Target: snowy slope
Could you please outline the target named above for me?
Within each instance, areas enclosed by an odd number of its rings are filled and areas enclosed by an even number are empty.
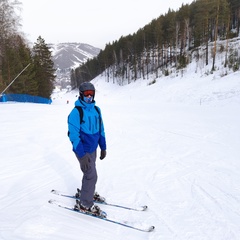
[[[101,240],[147,240],[185,240],[189,239],[199,240],[238,240],[240,235],[240,147],[240,71],[223,77],[218,74],[205,77],[196,74],[189,68],[183,76],[159,78],[155,84],[147,85],[152,79],[139,81],[123,87],[107,83],[100,77],[93,81],[97,89],[96,98],[97,104],[101,107],[105,125],[108,147],[107,159],[97,161],[99,179],[96,189],[110,201],[127,205],[149,205],[149,210],[145,212],[135,212],[102,206],[110,217],[124,219],[139,226],[156,225],[156,230],[151,233],[144,233],[61,209],[48,203],[51,198],[73,205],[74,200],[58,197],[49,192],[54,188],[73,194],[81,182],[81,174],[78,163],[71,150],[71,145],[67,137],[67,117],[76,99],[76,92],[68,93],[56,98],[51,105],[12,103],[0,104],[0,150],[1,154],[0,185],[0,239],[13,240],[41,239],[54,240],[68,239]]]

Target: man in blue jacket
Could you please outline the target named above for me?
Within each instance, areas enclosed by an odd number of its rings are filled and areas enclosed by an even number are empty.
[[[80,164],[80,167],[83,173],[80,201],[77,201],[75,208],[81,210],[85,211],[89,211],[95,214],[100,214],[101,212],[100,208],[93,203],[96,181],[97,183],[96,158],[96,152],[98,145],[100,148],[100,160],[104,159],[106,156],[106,142],[104,128],[100,108],[95,105],[94,96],[95,98],[95,89],[94,85],[89,82],[85,82],[80,85],[79,90],[80,98],[75,102],[75,106],[71,112],[68,117],[68,135],[73,147],[73,151],[75,154]]]

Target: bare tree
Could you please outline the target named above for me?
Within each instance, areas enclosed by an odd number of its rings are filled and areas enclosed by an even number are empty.
[[[10,37],[11,35],[16,33],[18,28],[20,25],[20,18],[17,14],[17,10],[21,9],[20,8],[21,3],[17,0],[12,1],[10,0],[0,0],[0,43],[1,45],[2,41]]]
[[[20,7],[21,3],[17,0],[0,0],[0,80],[2,75],[1,71],[2,67],[2,61],[4,57],[5,52],[4,50],[8,40],[11,36],[16,34],[17,30],[20,25],[19,22],[20,22],[20,18],[18,15],[16,10],[20,10]]]

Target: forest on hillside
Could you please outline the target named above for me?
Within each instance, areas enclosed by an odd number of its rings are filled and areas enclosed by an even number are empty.
[[[87,62],[76,68],[71,70],[70,76],[72,88],[78,87],[82,81],[90,81],[100,74],[104,74],[107,81],[115,82],[121,85],[135,81],[140,78],[147,79],[152,73],[157,78],[162,75],[168,75],[171,67],[178,69],[183,69],[193,58],[197,61],[204,58],[204,65],[211,65],[211,71],[215,70],[215,60],[217,51],[226,53],[224,62],[224,66],[234,71],[239,70],[240,62],[240,50],[230,46],[230,40],[240,36],[240,0],[196,0],[189,4],[184,4],[176,11],[169,9],[167,13],[161,15],[135,32],[106,45],[95,58],[86,60]],[[16,10],[19,6],[20,2],[17,0],[0,0],[0,95],[4,93],[22,93],[49,98],[54,88],[55,76],[55,71],[50,50],[41,35],[31,49],[28,45],[22,33],[19,32],[19,18],[21,17],[16,14]],[[24,69],[17,82],[11,85],[11,83],[14,79]]]
[[[121,85],[135,81],[139,78],[148,78],[149,74],[154,74],[157,78],[161,72],[165,75],[169,75],[169,67],[173,66],[177,69],[184,68],[191,60],[193,53],[197,61],[200,56],[200,50],[204,51],[205,64],[210,65],[213,72],[215,69],[215,59],[217,51],[226,52],[226,56],[224,66],[231,68],[235,71],[239,69],[240,63],[240,54],[239,49],[231,49],[229,46],[229,39],[239,37],[240,23],[240,0],[196,0],[189,4],[183,4],[176,12],[170,9],[167,13],[156,18],[132,35],[123,36],[118,40],[112,43],[107,44],[97,57],[88,60],[86,63],[71,71],[71,84],[72,88],[78,87],[81,82],[88,81],[103,73],[105,74],[106,80],[116,82]],[[218,45],[216,43],[224,39],[224,44]],[[209,58],[213,59],[209,64]]]

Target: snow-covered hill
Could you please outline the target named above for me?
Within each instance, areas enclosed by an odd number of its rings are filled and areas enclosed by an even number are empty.
[[[183,76],[171,76],[157,79],[155,84],[149,85],[154,79],[140,80],[123,87],[105,82],[104,78],[99,77],[93,80],[97,90],[96,95],[97,105],[101,106],[106,132],[108,157],[102,161],[97,160],[98,178],[97,190],[111,202],[134,206],[147,204],[150,208],[145,212],[136,212],[101,206],[111,218],[118,218],[139,226],[155,225],[156,229],[151,233],[144,233],[64,210],[49,204],[48,200],[52,198],[73,206],[75,200],[58,197],[49,192],[54,188],[73,194],[81,184],[81,174],[77,160],[71,150],[71,145],[67,137],[67,117],[74,105],[77,93],[56,94],[52,105],[21,103],[0,103],[0,150],[1,154],[0,185],[0,239],[9,240],[45,239],[50,240],[80,239],[89,240],[147,240],[238,240],[240,235],[240,174],[240,90],[239,71],[222,77],[219,71],[204,77],[196,74],[191,65],[185,71]]]
[[[100,51],[100,49],[92,46],[88,44],[80,43],[61,43],[57,44],[49,44],[50,50],[52,52],[53,60],[56,69],[61,70],[63,70],[77,67],[87,61],[87,59],[90,59],[98,55]]]
[[[91,59],[99,54],[100,50],[100,49],[84,43],[60,43],[58,44],[49,44],[50,51],[52,52],[52,59],[54,63],[54,67],[56,68],[56,83],[55,85],[57,88],[64,89],[70,86],[70,77],[71,69],[78,67],[84,63],[89,59]]]

